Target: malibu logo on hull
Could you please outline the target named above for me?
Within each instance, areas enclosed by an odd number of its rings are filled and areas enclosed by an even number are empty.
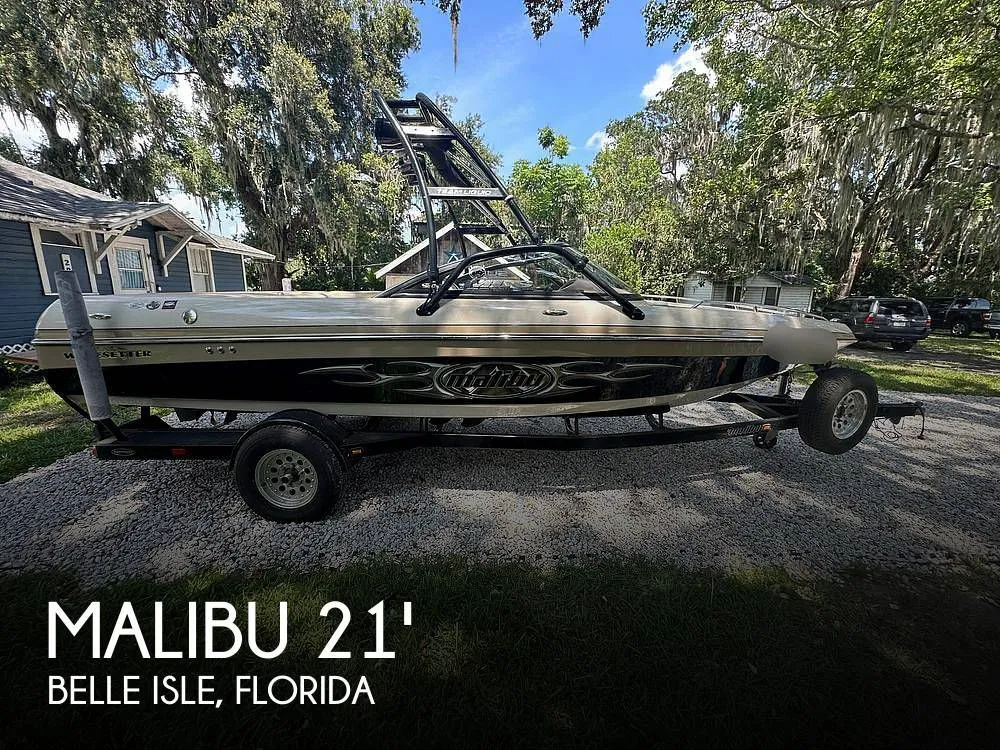
[[[437,373],[436,384],[439,390],[446,394],[462,398],[492,399],[523,398],[541,393],[551,388],[556,383],[556,373],[550,368],[537,365],[499,362],[479,363],[454,365],[443,369]]]

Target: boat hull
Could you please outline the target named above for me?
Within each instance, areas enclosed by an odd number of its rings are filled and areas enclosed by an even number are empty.
[[[782,365],[766,356],[683,356],[675,357],[541,358],[491,358],[445,357],[430,359],[373,359],[330,358],[197,362],[164,364],[120,363],[103,371],[111,403],[202,410],[268,412],[300,407],[331,414],[375,416],[448,417],[507,417],[557,415],[643,410],[690,403],[730,391],[779,371]],[[49,384],[58,394],[77,401],[82,390],[74,367],[45,370]]]
[[[564,415],[646,410],[704,400],[778,372],[784,366],[768,355],[767,335],[777,326],[837,339],[839,347],[855,341],[849,330],[840,324],[772,311],[732,310],[646,300],[643,320],[629,320],[615,306],[586,298],[496,300],[452,298],[431,316],[416,314],[417,299],[308,294],[185,295],[174,298],[91,297],[86,302],[111,403],[201,410],[270,412],[290,408],[305,408],[331,414],[374,416],[469,417]],[[75,401],[81,392],[61,307],[56,302],[40,317],[34,344],[49,382],[58,393]]]

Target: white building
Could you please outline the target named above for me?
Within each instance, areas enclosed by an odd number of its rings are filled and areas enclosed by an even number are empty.
[[[715,279],[707,272],[696,271],[691,273],[683,283],[683,296],[700,300],[723,301],[735,301],[756,304],[774,305],[807,311],[811,310],[814,294],[814,284],[811,279],[801,274],[775,271],[757,273],[746,278],[726,281]]]

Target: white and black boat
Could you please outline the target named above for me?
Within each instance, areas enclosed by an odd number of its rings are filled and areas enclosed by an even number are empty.
[[[410,101],[379,102],[383,115],[376,126],[383,147],[399,153],[401,164],[425,203],[430,246],[426,271],[383,293],[290,293],[121,296],[90,298],[87,304],[112,403],[175,408],[188,415],[208,410],[270,412],[297,407],[328,414],[446,418],[568,415],[651,410],[712,398],[796,364],[823,364],[855,339],[847,327],[806,313],[759,306],[642,298],[607,271],[566,245],[543,242],[501,183],[457,129],[426,96]],[[471,253],[449,265],[437,267],[434,201],[470,203],[488,221],[476,225],[456,223],[460,235],[494,233],[509,245]],[[70,400],[82,395],[60,306],[56,302],[40,317],[34,342],[40,364],[54,390]],[[512,231],[491,204],[500,201],[521,226]],[[776,342],[776,327],[794,343]]]
[[[631,318],[569,265],[560,252],[515,250],[456,278],[457,294],[446,298],[433,316],[416,314],[428,282],[425,275],[381,296],[323,294],[255,294],[88,298],[87,306],[112,403],[202,411],[271,412],[293,407],[340,415],[440,417],[510,417],[649,410],[707,399],[776,373],[791,361],[774,356],[771,330],[778,326],[799,334],[825,334],[838,346],[854,342],[846,327],[801,314],[642,299],[618,287],[645,315],[640,321]],[[60,395],[77,400],[82,394],[60,306],[57,302],[41,317],[34,344],[49,383]],[[833,359],[829,349],[816,364]],[[483,293],[478,285],[483,279],[490,284]]]

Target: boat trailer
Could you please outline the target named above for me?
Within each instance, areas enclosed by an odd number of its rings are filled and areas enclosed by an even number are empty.
[[[248,429],[225,427],[173,427],[142,406],[139,419],[116,426],[117,434],[105,423],[95,422],[99,438],[93,451],[98,458],[110,460],[133,459],[213,459],[234,462],[235,454],[247,433],[270,424],[299,425],[333,442],[344,465],[363,457],[421,448],[470,448],[496,450],[585,451],[659,446],[709,441],[737,437],[751,437],[758,448],[769,449],[775,447],[781,431],[798,428],[801,400],[788,395],[788,373],[783,375],[778,395],[735,393],[725,394],[708,402],[738,405],[758,418],[712,425],[670,428],[663,420],[669,409],[642,413],[649,425],[649,429],[607,433],[585,434],[579,425],[587,416],[562,417],[565,433],[490,433],[447,430],[446,425],[419,418],[414,429],[378,430],[372,420],[362,428],[351,429],[333,417],[297,410],[280,412],[265,418]],[[876,412],[876,430],[880,419],[898,426],[905,417],[920,416],[922,421],[918,439],[923,439],[925,410],[921,401],[894,403],[879,403]]]

